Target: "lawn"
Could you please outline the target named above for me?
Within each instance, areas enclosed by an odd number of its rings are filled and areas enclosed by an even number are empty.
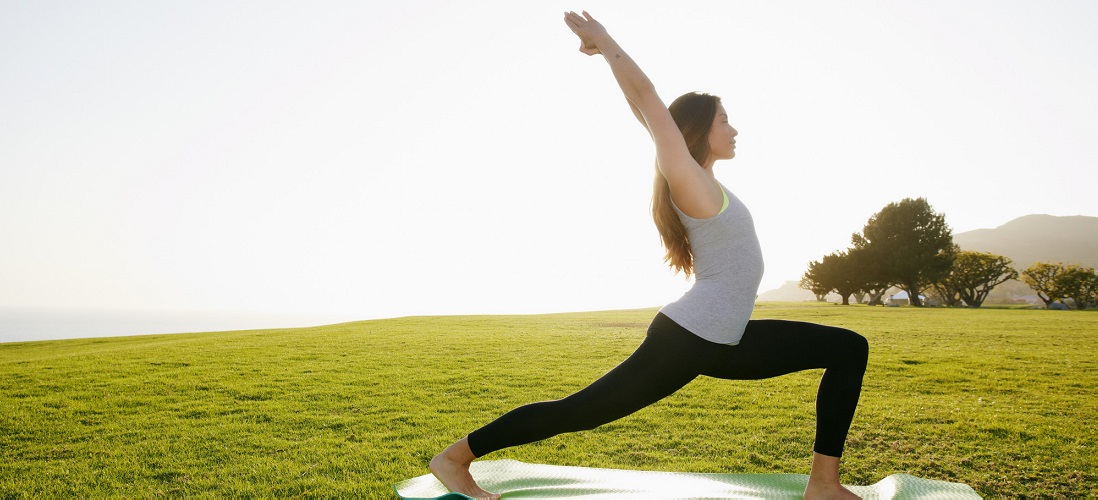
[[[654,309],[553,315],[414,317],[305,328],[0,344],[0,497],[10,497],[303,496],[392,498],[392,483],[425,473],[428,460],[446,444],[519,404],[562,397],[582,387],[624,359],[641,341]],[[762,303],[754,317],[815,321],[855,329],[870,339],[871,351],[862,399],[844,456],[843,481],[869,485],[895,472],[968,484],[985,497],[1098,497],[1098,457],[1094,419],[1098,411],[1098,313],[1083,311],[909,308]],[[763,381],[739,382],[699,379],[676,394],[636,414],[592,431],[563,436],[488,456],[551,464],[670,471],[754,473],[807,473],[813,435],[813,401],[820,370]]]

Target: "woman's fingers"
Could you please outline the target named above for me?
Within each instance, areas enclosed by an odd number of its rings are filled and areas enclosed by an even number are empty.
[[[571,11],[566,13],[565,19],[569,26],[577,28],[583,25],[583,24],[589,20],[579,15]]]
[[[586,11],[582,11],[582,15],[570,11],[565,13],[565,18],[566,22],[573,31],[580,30],[590,31],[594,30],[597,31],[602,29],[601,24],[596,20]]]
[[[592,39],[593,31],[601,27],[585,10],[582,16],[571,11],[565,12],[565,21],[568,26],[581,40],[580,51],[585,54],[590,55],[598,54],[599,52]]]
[[[570,13],[565,13],[565,17],[564,20],[567,26],[574,32],[578,29],[578,25],[575,20],[571,17]]]

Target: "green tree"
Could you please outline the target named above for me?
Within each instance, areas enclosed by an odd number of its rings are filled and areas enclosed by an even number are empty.
[[[963,301],[968,307],[979,308],[993,288],[1007,281],[1018,277],[1018,272],[1012,268],[1013,261],[1006,257],[985,252],[963,251],[957,249],[950,273],[933,285],[947,305],[954,306]]]
[[[885,292],[894,286],[888,275],[888,269],[887,262],[875,260],[869,250],[858,243],[864,240],[860,234],[854,233],[851,240],[852,246],[847,252],[853,260],[860,285],[858,292],[860,304],[862,302],[861,295],[868,295],[868,305],[883,305],[882,298]]]
[[[834,290],[842,299],[842,305],[849,305],[850,296],[860,291],[864,286],[861,278],[858,274],[859,270],[854,256],[851,251],[844,251],[831,254],[825,256],[823,262],[825,266],[830,266],[833,277],[832,281]]]
[[[1044,302],[1047,308],[1054,302],[1061,299],[1063,296],[1057,288],[1057,278],[1063,271],[1064,267],[1062,263],[1036,262],[1022,272],[1022,280],[1031,288],[1037,292],[1037,296]]]
[[[819,300],[829,292],[834,291],[841,296],[843,305],[849,305],[850,296],[860,292],[864,287],[863,280],[859,274],[859,269],[854,250],[830,253],[820,261],[812,261],[809,265],[809,269],[802,278],[801,283],[802,288],[812,290]]]
[[[962,301],[960,294],[956,286],[954,281],[947,277],[940,281],[932,284],[933,293],[930,295],[942,304],[949,307],[955,307],[960,305]]]
[[[897,203],[891,203],[870,218],[860,235],[854,234],[854,247],[860,249],[869,264],[879,275],[867,282],[895,284],[907,292],[913,306],[923,306],[919,297],[922,289],[940,280],[950,272],[954,255],[951,228],[946,224],[944,215],[935,212],[925,198],[912,199],[907,198]]]
[[[945,277],[931,284],[931,291],[930,295],[944,305],[950,307],[956,307],[960,305],[962,301],[958,283],[959,280],[950,279],[955,272],[951,269],[951,273]],[[954,265],[954,269],[956,266],[956,257],[961,251],[957,245],[953,245],[951,250],[955,256]]]
[[[1094,301],[1098,292],[1098,276],[1093,268],[1074,265],[1068,265],[1063,268],[1061,273],[1055,279],[1055,288],[1063,298],[1070,298],[1075,303],[1075,308],[1081,310],[1086,308],[1089,303]]]
[[[837,274],[833,254],[829,254],[819,261],[813,261],[809,263],[809,267],[802,279],[802,283],[808,283],[810,288],[816,296],[818,301],[823,301],[825,296],[836,289]]]

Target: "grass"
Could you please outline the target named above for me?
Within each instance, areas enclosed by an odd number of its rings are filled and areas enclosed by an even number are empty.
[[[641,341],[654,309],[531,316],[414,317],[307,328],[0,344],[0,498],[79,497],[233,496],[290,497],[302,496],[392,498],[392,483],[425,473],[428,460],[446,444],[519,404],[562,397],[580,388],[624,359]],[[763,303],[754,317],[806,320],[853,328],[870,339],[871,355],[861,403],[848,442],[843,471],[844,483],[869,485],[894,472],[967,483],[985,497],[1092,497],[1098,495],[1095,417],[1098,413],[1098,314],[1081,311],[930,309]],[[699,379],[678,393],[634,415],[592,431],[557,437],[489,456],[560,465],[698,472],[807,473],[813,434],[813,402],[819,370],[764,381],[738,382]]]

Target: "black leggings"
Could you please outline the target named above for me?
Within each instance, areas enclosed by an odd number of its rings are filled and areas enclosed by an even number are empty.
[[[816,397],[817,422],[814,452],[840,458],[858,401],[868,356],[868,344],[864,337],[849,330],[810,323],[779,320],[751,320],[739,345],[718,344],[700,339],[661,313],[651,323],[645,340],[631,356],[589,386],[564,399],[529,404],[515,409],[468,435],[468,442],[474,455],[478,457],[505,448],[538,441],[563,433],[591,429],[631,414],[675,392],[700,375],[724,379],[745,380],[763,379],[808,369],[825,368]]]

